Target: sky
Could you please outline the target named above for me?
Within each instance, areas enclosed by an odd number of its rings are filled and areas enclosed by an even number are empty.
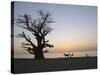
[[[51,14],[52,12],[52,17],[55,22],[56,23],[51,24],[50,26],[54,29],[51,33],[46,36],[46,39],[49,39],[50,42],[49,43],[54,45],[54,48],[48,49],[49,51],[49,53],[46,53],[45,56],[47,58],[63,57],[64,52],[65,53],[69,53],[70,52],[75,54],[75,56],[82,57],[80,56],[85,56],[86,53],[91,56],[96,56],[97,54],[97,7],[95,6],[89,6],[73,5],[53,4],[39,3],[35,3],[19,2],[15,2],[14,5],[14,18],[16,19],[18,16],[26,14],[26,13],[31,15],[33,18],[37,18],[38,17],[38,13],[36,13],[40,10],[49,11]],[[15,24],[14,25],[14,57],[17,58],[33,58],[34,56],[35,55],[31,55],[21,47],[21,42],[24,42],[25,40],[26,39],[20,38],[15,37],[15,36],[23,31],[31,36],[31,33],[19,27]],[[36,43],[35,39],[34,41],[34,36],[32,36],[33,38],[33,42]]]

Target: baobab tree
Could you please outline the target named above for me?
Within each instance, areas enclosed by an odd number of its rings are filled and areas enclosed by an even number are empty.
[[[22,33],[17,35],[17,36],[25,39],[26,41],[27,42],[22,42],[22,47],[26,49],[25,50],[29,52],[30,54],[34,54],[35,58],[34,56],[34,59],[44,59],[44,53],[49,51],[43,49],[47,47],[51,48],[54,46],[48,43],[49,41],[50,40],[46,40],[45,37],[53,30],[50,26],[51,23],[54,23],[52,16],[51,18],[51,13],[47,12],[45,12],[42,10],[41,9],[38,13],[38,18],[32,19],[34,18],[29,15],[30,14],[25,14],[18,17],[16,22],[18,26],[22,28],[27,30],[27,31],[31,32],[31,33],[34,37],[30,37],[27,33],[23,32]],[[31,40],[35,37],[35,39],[37,42],[37,44],[36,44]]]

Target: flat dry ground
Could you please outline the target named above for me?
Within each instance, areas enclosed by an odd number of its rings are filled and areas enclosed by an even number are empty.
[[[13,61],[14,64],[12,64],[12,72],[17,73],[28,73],[37,72],[41,72],[56,71],[70,70],[74,70],[89,69],[96,69],[97,67],[97,57],[80,57],[76,58],[68,58],[70,59],[66,58],[52,59],[39,60],[29,59],[14,59],[14,63]]]

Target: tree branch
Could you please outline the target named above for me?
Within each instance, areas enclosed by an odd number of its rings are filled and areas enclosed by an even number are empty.
[[[39,12],[39,18],[33,19],[32,21],[32,17],[30,15],[26,14],[23,15],[25,16],[21,16],[17,19],[17,23],[20,24],[18,26],[29,31],[34,35],[37,42],[37,46],[33,43],[30,37],[26,36],[26,35],[23,31],[22,34],[17,35],[21,37],[22,38],[26,38],[24,39],[28,42],[26,43],[22,43],[22,47],[26,49],[24,50],[26,50],[31,54],[35,54],[33,53],[37,54],[36,53],[38,54],[38,52],[42,55],[44,54],[41,54],[49,51],[47,50],[43,51],[44,48],[49,47],[50,48],[54,46],[47,43],[50,41],[48,39],[46,42],[45,37],[46,35],[50,33],[53,29],[49,26],[50,23],[54,23],[53,18],[51,18],[51,14],[49,12],[45,13],[41,10]]]
[[[31,39],[27,38],[24,32],[22,34],[23,36],[26,40],[28,42],[34,47],[36,47],[35,44],[32,43]]]
[[[22,24],[20,23],[24,24],[24,26],[18,25],[18,26],[30,31],[35,33],[35,30],[31,27],[33,23],[32,22],[30,15],[26,14],[23,16],[19,16],[18,20],[17,18],[17,23]]]
[[[30,54],[34,54],[34,52],[33,48],[28,47],[27,46],[25,50],[29,52]]]
[[[47,50],[43,51],[43,53],[47,53],[50,52],[46,49]]]

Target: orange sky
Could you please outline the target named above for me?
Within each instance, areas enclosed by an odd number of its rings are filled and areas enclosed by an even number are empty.
[[[14,12],[14,16],[16,19],[19,15],[23,14],[22,15],[26,13],[31,15],[33,17],[39,17],[37,13],[37,10],[41,10],[42,9],[50,12],[51,14],[52,12],[52,18],[54,18],[55,23],[51,24],[50,26],[54,29],[51,33],[46,36],[46,39],[49,40],[49,43],[54,45],[54,48],[48,50],[56,52],[57,50],[59,53],[60,49],[61,51],[64,50],[64,51],[69,48],[71,51],[71,49],[76,50],[76,49],[81,50],[86,49],[87,51],[90,50],[94,50],[96,53],[97,47],[97,7],[95,6],[88,6],[72,5],[62,5],[48,4],[36,3],[38,4],[32,3],[17,2],[15,3]],[[25,40],[20,38],[17,38],[14,36],[14,49],[15,57],[22,53],[23,58],[26,53],[27,55],[27,52],[21,47],[21,43],[24,42],[25,42]],[[14,34],[15,36],[23,31],[32,38],[34,43],[36,44],[36,42],[34,38],[34,36],[30,35],[32,34],[23,29],[15,25],[14,26]]]

